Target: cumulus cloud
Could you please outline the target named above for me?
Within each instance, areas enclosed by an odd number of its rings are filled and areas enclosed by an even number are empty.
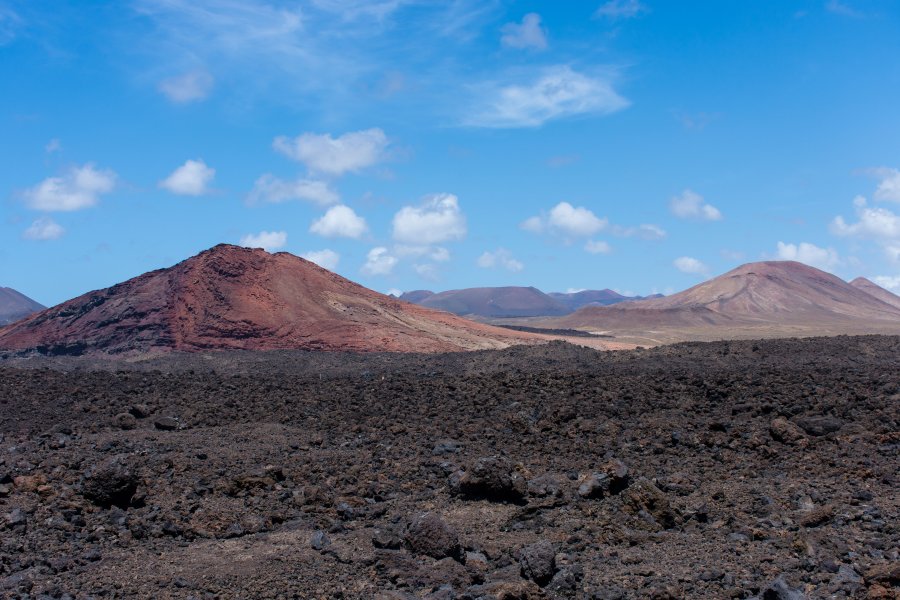
[[[541,18],[539,14],[535,13],[528,13],[523,18],[521,23],[508,23],[503,26],[501,42],[505,46],[518,49],[532,48],[539,49],[545,49],[547,45],[546,33],[541,26]]]
[[[257,234],[249,234],[242,237],[239,245],[250,248],[261,248],[269,252],[279,249],[285,246],[287,242],[287,233],[283,231],[263,231]]]
[[[335,251],[328,249],[322,249],[324,250],[311,251],[301,254],[301,257],[312,262],[325,269],[333,271],[337,268],[340,260],[340,255]]]
[[[614,90],[611,80],[607,77],[583,75],[565,64],[544,69],[535,80],[524,84],[507,84],[486,86],[479,95],[479,101],[487,97],[487,104],[470,112],[463,124],[478,127],[501,128],[535,127],[554,119],[586,114],[606,115],[626,108],[630,103]]]
[[[514,258],[511,252],[504,248],[500,248],[492,252],[486,251],[477,259],[476,263],[479,267],[488,269],[495,268],[501,268],[513,272],[521,272],[524,268],[524,264],[518,260]]]
[[[709,221],[717,221],[722,219],[722,214],[718,209],[710,204],[704,202],[704,197],[688,189],[683,191],[680,195],[673,197],[670,201],[670,210],[676,217],[686,219],[697,219]]]
[[[584,250],[592,254],[609,254],[612,250],[611,246],[606,242],[601,240],[597,241],[593,240],[590,240],[585,243]]]
[[[608,227],[608,219],[597,217],[592,211],[584,207],[576,207],[567,202],[560,202],[551,209],[548,214],[529,218],[520,224],[521,229],[535,233],[542,233],[546,232],[567,237],[588,237]]]
[[[332,206],[321,218],[314,221],[310,228],[310,232],[329,238],[340,237],[359,239],[368,229],[365,219],[357,215],[353,209],[345,205]]]
[[[887,209],[868,206],[865,198],[858,196],[854,201],[858,222],[849,224],[842,216],[835,217],[831,224],[831,232],[840,236],[854,236],[869,239],[889,240],[893,239],[900,241],[900,216]]]
[[[203,160],[187,160],[183,165],[179,167],[165,179],[159,183],[160,187],[176,195],[200,196],[209,192],[209,184],[214,180],[216,170],[207,166]]]
[[[594,16],[598,18],[622,19],[633,18],[648,11],[647,7],[642,4],[639,0],[609,0],[604,3],[595,11]]]
[[[91,207],[97,204],[101,195],[111,192],[115,188],[116,174],[110,170],[98,170],[91,164],[87,164],[81,167],[73,167],[64,176],[47,178],[37,185],[25,191],[24,196],[27,206],[32,209],[48,212],[66,212],[75,211]]]
[[[392,272],[398,261],[396,257],[390,254],[387,248],[383,247],[375,247],[368,252],[366,262],[361,269],[364,274],[372,276],[384,275],[388,275]]]
[[[181,75],[165,79],[159,83],[158,90],[174,103],[183,104],[205,100],[213,89],[214,79],[211,74],[201,69],[188,72]]]
[[[247,202],[251,204],[264,203],[279,203],[296,200],[309,201],[322,206],[327,206],[339,202],[340,196],[327,182],[311,179],[282,180],[271,174],[264,174],[256,180],[253,188],[247,197]]]
[[[900,170],[892,168],[882,167],[881,168],[871,169],[867,172],[880,179],[879,183],[874,195],[876,200],[900,202]]]
[[[784,243],[780,241],[777,244],[777,257],[781,260],[786,260],[797,261],[820,269],[827,270],[834,268],[841,262],[838,254],[833,248],[822,248],[810,243],[803,242],[799,244]]]
[[[335,138],[328,134],[305,133],[295,138],[280,136],[273,141],[274,149],[288,157],[305,165],[313,172],[333,176],[340,176],[349,172],[357,172],[376,164],[384,159],[389,140],[379,127],[366,130],[348,133]]]
[[[684,273],[705,276],[709,274],[709,267],[699,260],[698,259],[686,256],[682,256],[673,261],[673,265],[680,271]]]
[[[48,217],[41,217],[33,222],[22,234],[25,239],[42,241],[47,240],[52,240],[60,238],[65,232],[64,228]]]
[[[466,220],[460,209],[457,196],[446,193],[428,195],[419,206],[404,206],[393,217],[393,239],[402,244],[425,246],[464,238],[467,232]]]

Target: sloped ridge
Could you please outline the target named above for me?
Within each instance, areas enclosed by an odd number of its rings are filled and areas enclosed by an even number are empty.
[[[270,254],[262,250],[220,244],[172,267],[150,272],[115,286],[83,295],[0,330],[0,348],[15,350],[33,349],[52,354],[78,354],[95,351],[113,353],[161,350],[196,351],[222,349],[270,350],[284,349],[419,352],[434,352],[505,347],[515,343],[534,341],[537,337],[483,325],[400,301],[368,289],[289,253]]]
[[[809,325],[846,322],[869,323],[900,320],[900,309],[830,274],[801,263],[790,261],[768,261],[743,265],[729,272],[676,294],[666,297],[619,304],[611,307],[586,307],[564,319],[568,324],[581,326],[600,324],[610,327],[661,326],[752,325],[756,324]]]
[[[851,285],[890,305],[900,309],[900,297],[866,278],[862,277],[858,277],[850,282]]]
[[[499,318],[539,316],[556,316],[568,314],[570,310],[564,305],[534,287],[506,286],[508,287],[487,287],[452,290],[425,296],[413,301],[424,306],[446,311],[458,315],[474,315]]]
[[[637,296],[627,296],[610,289],[605,289],[601,290],[584,290],[577,292],[566,293],[554,292],[547,294],[564,305],[571,311],[575,311],[583,307],[592,305],[605,306],[643,299],[643,297]],[[660,297],[658,294],[651,297]]]
[[[0,287],[0,326],[17,321],[29,315],[44,309],[45,307],[21,293],[9,287]]]

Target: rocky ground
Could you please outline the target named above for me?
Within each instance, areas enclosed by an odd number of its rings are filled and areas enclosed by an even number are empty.
[[[15,598],[405,598],[456,599],[617,598],[900,598],[900,459],[900,337],[871,337],[686,344],[642,351],[601,353],[563,344],[477,353],[421,356],[296,353],[177,355],[128,365],[94,359],[0,360],[0,596]]]

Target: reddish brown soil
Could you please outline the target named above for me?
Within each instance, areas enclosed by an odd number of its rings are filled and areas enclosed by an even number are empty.
[[[438,352],[502,347],[539,339],[535,336],[487,326],[383,296],[289,253],[270,254],[264,251],[220,245],[170,268],[151,272],[107,289],[88,293],[0,330],[0,349],[15,350],[35,349],[49,354],[78,354],[95,351],[114,353],[165,350],[245,349],[250,350],[289,349],[415,352]]]

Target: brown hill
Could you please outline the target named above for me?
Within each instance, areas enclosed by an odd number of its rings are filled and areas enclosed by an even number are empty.
[[[0,349],[15,350],[32,349],[55,354],[77,354],[96,351],[112,353],[177,350],[238,349],[259,350],[286,349],[421,352],[432,352],[504,347],[541,338],[487,326],[397,300],[361,286],[294,255],[219,245],[172,267],[148,273],[112,287],[83,295],[0,330]]]
[[[429,297],[434,295],[434,292],[429,290],[415,290],[413,291],[405,292],[400,295],[398,299],[416,304],[421,304],[421,302]]]
[[[724,339],[738,337],[762,337],[900,331],[900,309],[876,298],[832,275],[800,263],[791,261],[770,261],[743,265],[725,274],[668,297],[619,304],[607,307],[586,307],[569,316],[553,320],[555,326],[587,328],[618,333],[617,337],[644,337],[652,341],[672,341],[676,339]]]
[[[858,277],[850,282],[851,285],[888,304],[900,309],[900,297],[869,280],[863,277]]]
[[[453,313],[457,315],[475,315],[483,317],[500,318],[542,316],[559,316],[572,312],[562,304],[534,287],[484,287],[451,290],[426,296],[413,301],[420,305]]]
[[[0,326],[15,322],[29,315],[44,309],[45,307],[17,291],[11,288],[5,287],[0,287]]]
[[[591,305],[606,306],[624,302],[645,299],[640,296],[628,296],[620,294],[610,289],[602,290],[583,290],[579,292],[564,293],[556,292],[552,292],[548,294],[551,297],[564,305],[571,311],[575,311],[583,307]],[[662,297],[659,295],[655,295],[651,297]]]

